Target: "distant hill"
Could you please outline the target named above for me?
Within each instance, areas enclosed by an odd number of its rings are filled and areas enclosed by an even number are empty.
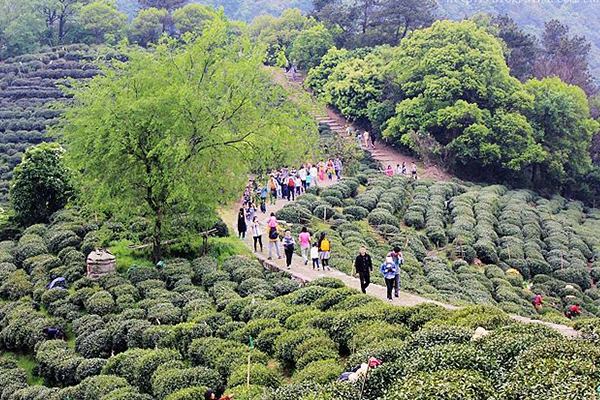
[[[539,37],[544,28],[544,23],[552,19],[556,19],[569,27],[572,34],[586,37],[592,46],[590,58],[590,65],[596,79],[600,79],[600,3],[594,2],[547,2],[509,1],[486,2],[479,0],[438,0],[439,8],[439,16],[454,19],[462,19],[482,12],[494,14],[505,14],[511,17],[522,29]]]

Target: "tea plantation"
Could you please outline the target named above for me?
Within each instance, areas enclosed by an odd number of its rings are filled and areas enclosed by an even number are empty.
[[[433,296],[490,304],[449,311],[435,305],[396,307],[349,289],[333,278],[322,278],[303,286],[283,273],[269,271],[248,257],[234,256],[219,262],[210,257],[169,260],[163,267],[135,266],[92,282],[85,277],[85,255],[97,245],[100,237],[113,241],[144,234],[146,226],[138,219],[129,226],[103,221],[86,222],[75,209],[56,213],[49,224],[30,226],[18,240],[0,242],[0,398],[10,400],[103,400],[200,399],[207,387],[218,392],[234,393],[237,399],[413,399],[438,399],[441,392],[448,399],[595,399],[599,376],[600,349],[596,346],[593,321],[580,340],[569,340],[547,327],[516,323],[492,303],[506,309],[528,310],[519,275],[506,274],[503,270],[514,258],[529,266],[526,249],[520,259],[506,256],[501,245],[491,247],[499,260],[495,266],[474,267],[463,261],[447,264],[446,255],[427,256],[439,236],[430,228],[424,233],[385,233],[391,242],[402,242],[409,260],[404,281]],[[387,245],[365,223],[348,220],[365,217],[383,233],[386,223],[403,214],[402,202],[391,202],[395,194],[427,193],[430,198],[450,199],[450,210],[424,216],[425,226],[449,225],[440,231],[452,243],[461,233],[456,222],[474,209],[478,216],[490,207],[488,223],[500,226],[510,213],[505,203],[508,198],[520,198],[526,206],[517,215],[549,209],[563,231],[551,234],[542,216],[510,235],[493,230],[491,244],[513,235],[518,238],[534,224],[539,232],[539,264],[550,266],[546,274],[528,269],[536,284],[558,302],[565,300],[559,287],[571,281],[573,294],[584,301],[587,313],[595,313],[593,291],[557,274],[548,247],[559,234],[571,239],[560,248],[570,269],[584,268],[573,255],[585,250],[585,227],[594,221],[590,215],[557,199],[544,201],[498,188],[465,188],[452,184],[418,183],[413,190],[406,180],[359,176],[357,180],[368,185],[344,210],[321,203],[313,208],[309,203],[320,201],[315,196],[304,196],[300,210],[329,207],[347,218],[333,220],[334,246],[348,245],[348,258],[355,244],[376,242],[378,252]],[[335,383],[339,375],[374,356],[384,362],[356,383]],[[347,189],[355,196],[359,186],[349,181],[320,194],[327,199]],[[41,333],[44,327],[59,328],[66,336],[52,341]],[[45,289],[56,277],[66,277],[66,288]],[[491,330],[491,334],[473,342],[472,337],[477,326]],[[480,253],[479,236],[467,242],[462,245]],[[337,268],[347,266],[338,248],[336,252]],[[250,386],[246,383],[250,355]],[[512,264],[526,274],[526,267]]]
[[[8,195],[8,184],[12,176],[12,170],[21,160],[24,150],[31,145],[51,140],[47,133],[47,129],[56,124],[68,95],[62,87],[72,85],[71,80],[81,80],[93,77],[98,73],[98,66],[94,61],[101,57],[107,58],[114,57],[96,48],[85,45],[71,45],[48,49],[37,53],[10,58],[0,63],[0,154],[2,165],[0,172],[0,202],[6,202]]]
[[[420,180],[414,182],[403,176],[387,177],[367,165],[360,174],[325,189],[313,188],[296,203],[279,210],[278,217],[293,224],[293,230],[312,222],[313,233],[325,231],[332,241],[332,266],[350,275],[354,258],[362,244],[367,246],[376,264],[381,265],[387,253],[395,246],[401,247],[406,261],[401,272],[403,289],[437,300],[459,304],[479,304],[496,306],[507,312],[565,324],[564,310],[572,304],[580,304],[586,316],[600,316],[600,293],[595,285],[600,276],[600,211],[560,197],[545,199],[528,190],[510,190],[502,186],[478,186],[447,182]],[[543,296],[546,306],[537,312],[530,301],[537,293]]]

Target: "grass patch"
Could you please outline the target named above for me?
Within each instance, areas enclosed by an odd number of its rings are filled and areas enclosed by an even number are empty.
[[[213,257],[219,262],[221,262],[230,257],[238,255],[252,255],[252,253],[238,237],[232,236],[217,238],[210,238],[208,246],[209,247],[207,255]]]
[[[137,250],[126,247],[134,243],[126,239],[111,243],[110,250],[112,254],[116,257],[116,261],[117,271],[123,273],[133,266],[136,265],[151,265],[148,255],[148,250]]]
[[[26,371],[27,375],[27,381],[30,386],[40,386],[44,384],[44,379],[34,374],[34,370],[36,366],[36,362],[32,354],[21,354],[13,352],[4,352],[0,357],[3,359],[12,358],[16,360],[19,367]]]

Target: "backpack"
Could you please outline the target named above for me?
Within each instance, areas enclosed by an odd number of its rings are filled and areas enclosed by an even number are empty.
[[[273,239],[271,240],[277,239],[279,235],[278,236],[277,228],[275,227],[271,227],[269,231],[269,239]]]
[[[330,251],[330,243],[328,239],[326,238],[324,238],[321,243],[321,250],[324,251]]]
[[[295,186],[295,182],[293,177],[290,177],[288,182],[288,186],[293,187]]]

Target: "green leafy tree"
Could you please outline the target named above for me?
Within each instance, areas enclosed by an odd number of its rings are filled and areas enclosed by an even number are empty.
[[[143,10],[142,9],[134,19],[132,25],[132,37],[133,41],[144,47],[151,43],[157,43],[158,41],[165,31],[168,17],[168,14],[166,10],[161,10],[154,8]]]
[[[200,32],[217,16],[217,12],[212,7],[199,5],[200,4],[190,4],[178,9],[173,12],[173,21],[177,30],[181,33],[194,32]]]
[[[69,149],[69,159],[85,183],[84,195],[98,209],[107,209],[116,215],[146,217],[152,221],[153,260],[161,259],[163,239],[169,234],[178,237],[185,233],[185,220],[204,219],[206,227],[214,222],[214,207],[236,197],[250,169],[256,170],[284,162],[298,162],[306,157],[310,145],[316,141],[316,125],[307,112],[288,100],[286,91],[272,83],[272,78],[262,67],[264,51],[242,36],[232,39],[228,34],[225,20],[217,20],[203,34],[180,45],[172,40],[158,46],[153,53],[135,49],[129,55],[129,61],[91,80],[88,87],[75,91],[75,107],[66,111],[62,132]]]
[[[293,64],[302,69],[307,70],[319,64],[322,57],[334,44],[332,35],[321,23],[299,33],[292,45],[289,56]]]
[[[598,122],[591,119],[588,101],[584,92],[578,87],[574,85],[569,85],[557,78],[547,78],[542,80],[532,79],[525,84],[525,90],[534,97],[533,105],[526,113],[534,129],[536,139],[548,154],[543,164],[538,164],[534,170],[532,178],[534,185],[538,187],[556,185],[561,185],[567,177],[581,176],[587,173],[591,167],[590,149],[592,138],[599,128]],[[551,179],[552,183],[547,180]]]
[[[10,188],[10,202],[18,221],[24,225],[46,222],[53,213],[64,207],[72,194],[71,175],[63,162],[63,149],[57,144],[44,143],[27,149],[20,165],[15,168]]]
[[[532,98],[525,92],[517,79],[511,77],[504,59],[502,45],[498,40],[471,21],[456,22],[438,21],[429,28],[414,32],[402,41],[390,66],[390,72],[403,99],[397,105],[395,117],[390,120],[384,133],[386,137],[397,139],[414,150],[423,151],[429,147],[435,149],[436,155],[448,164],[461,167],[483,165],[487,166],[486,173],[502,174],[518,171],[543,157],[543,152],[534,139],[532,127],[519,112],[531,104]],[[430,137],[434,138],[436,146],[421,146],[419,140]],[[465,170],[482,172],[481,169],[463,168]]]
[[[45,28],[44,21],[36,10],[36,3],[32,0],[0,0],[0,57],[4,58],[22,54],[34,51],[39,48],[40,40]]]
[[[349,52],[345,49],[340,49],[333,47],[321,58],[321,62],[313,68],[311,68],[307,75],[306,84],[316,95],[322,95],[324,91],[324,88],[333,72],[338,65],[349,58]]]
[[[89,4],[92,0],[40,0],[39,9],[47,25],[46,34],[46,45],[58,45],[68,43],[71,35],[76,31],[78,14],[83,6]]]
[[[99,0],[82,7],[78,16],[78,21],[81,25],[83,29],[87,32],[92,43],[97,44],[109,42],[116,43],[123,35],[127,20],[127,16],[119,11],[114,0]]]

